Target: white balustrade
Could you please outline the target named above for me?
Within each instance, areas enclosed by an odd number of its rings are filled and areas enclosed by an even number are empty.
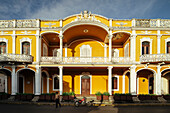
[[[24,63],[29,62],[27,63],[33,62],[33,57],[31,55],[17,54],[0,54],[0,62],[26,62]]]
[[[140,62],[161,62],[170,61],[170,54],[144,54],[146,55],[141,55],[140,58]]]
[[[112,63],[123,64],[130,64],[134,63],[133,59],[132,59],[129,57],[112,57]]]

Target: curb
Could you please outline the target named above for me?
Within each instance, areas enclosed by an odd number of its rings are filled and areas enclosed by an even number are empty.
[[[106,104],[94,103],[93,106],[111,106],[115,107],[124,106],[170,106],[170,103],[135,103],[137,104],[133,103],[135,104],[130,103],[122,104]],[[43,102],[45,103],[35,102],[4,102],[0,101],[0,104],[22,104],[37,105],[55,105],[55,103],[47,103]],[[74,106],[74,103],[61,103],[62,106]]]

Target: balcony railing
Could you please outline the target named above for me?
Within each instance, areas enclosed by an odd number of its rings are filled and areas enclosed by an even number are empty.
[[[170,61],[170,54],[143,54],[145,55],[141,55],[140,58],[140,62],[142,63],[155,62],[163,62]]]
[[[130,64],[134,63],[133,59],[132,59],[129,57],[113,57],[112,59],[112,63],[121,64]]]
[[[0,54],[0,62],[18,62],[25,63],[29,63],[33,62],[33,57],[30,55],[16,54]]]
[[[59,57],[41,57],[41,64],[55,64],[59,63],[68,64],[112,64],[110,63],[119,64],[129,64],[133,63],[133,60],[131,58],[127,57],[122,57],[112,58],[112,61],[110,62],[108,57],[63,57],[62,61]]]

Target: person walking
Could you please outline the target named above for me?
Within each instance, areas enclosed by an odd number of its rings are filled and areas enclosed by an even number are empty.
[[[60,96],[57,91],[55,96],[56,104],[56,108],[58,108],[58,104],[60,108],[61,107],[60,100]]]

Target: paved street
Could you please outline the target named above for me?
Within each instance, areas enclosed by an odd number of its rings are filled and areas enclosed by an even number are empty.
[[[104,106],[96,107],[80,107],[66,106],[56,109],[55,110],[55,106],[45,105],[21,105],[15,104],[17,105],[9,104],[0,104],[0,113],[169,113],[170,109],[170,107],[168,106],[135,106],[117,107],[108,106],[102,107]]]

